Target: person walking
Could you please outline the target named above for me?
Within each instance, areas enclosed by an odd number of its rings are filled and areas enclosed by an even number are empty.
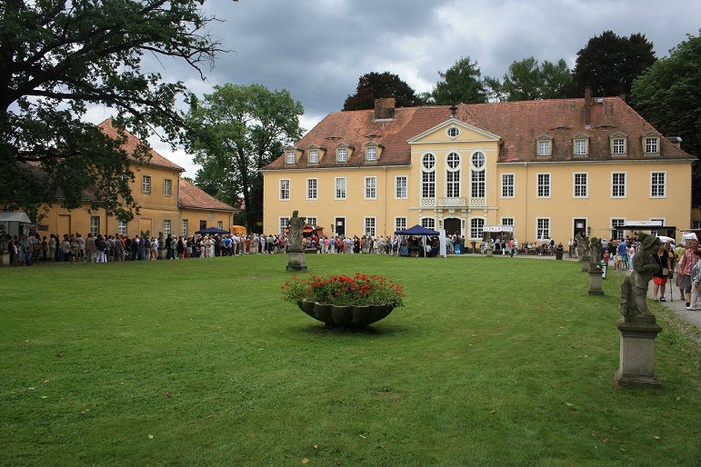
[[[666,286],[669,274],[672,269],[672,263],[668,248],[667,243],[660,243],[656,253],[653,257],[659,266],[658,271],[653,274],[653,296],[655,300],[658,300],[658,291],[660,292],[659,301],[664,302],[666,301],[665,295]]]

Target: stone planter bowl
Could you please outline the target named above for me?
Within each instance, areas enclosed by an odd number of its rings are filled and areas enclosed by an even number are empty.
[[[384,318],[390,314],[394,307],[393,305],[358,305],[342,306],[303,300],[296,303],[300,309],[310,316],[324,323],[329,326],[333,326],[355,328],[361,328]]]

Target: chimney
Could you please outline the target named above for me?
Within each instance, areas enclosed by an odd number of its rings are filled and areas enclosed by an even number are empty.
[[[666,138],[673,144],[673,145],[679,149],[681,149],[682,138],[677,136],[674,136]]]
[[[585,87],[584,106],[584,122],[586,130],[591,128],[591,107],[592,103],[591,96],[591,91],[590,87]]]
[[[395,111],[395,98],[392,97],[388,98],[380,98],[375,100],[375,120],[389,120],[393,119]]]

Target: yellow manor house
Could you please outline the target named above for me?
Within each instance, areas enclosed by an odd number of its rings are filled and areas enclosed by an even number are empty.
[[[581,233],[594,237],[619,238],[626,236],[625,224],[658,224],[684,229],[690,228],[692,165],[697,159],[680,148],[680,139],[661,135],[620,97],[592,98],[587,91],[585,98],[439,106],[396,108],[394,98],[377,99],[374,110],[332,112],[276,160],[264,168],[264,232],[282,232],[295,209],[311,223],[323,227],[325,234],[387,236],[416,224],[479,241],[486,232],[506,226],[521,244],[553,239],[564,244]]]
[[[131,185],[132,196],[140,206],[140,213],[131,222],[124,222],[107,215],[103,210],[89,211],[88,197],[83,208],[68,210],[60,206],[60,199],[52,206],[39,211],[38,231],[40,235],[80,233],[84,236],[90,233],[94,235],[101,234],[132,236],[148,233],[152,237],[162,233],[166,236],[170,234],[188,237],[194,235],[196,231],[210,227],[216,227],[227,230],[231,229],[235,208],[214,198],[187,180],[180,177],[184,169],[151,149],[149,161],[144,163],[135,161],[132,167],[136,180]],[[126,132],[127,138],[124,147],[129,153],[133,153],[139,141],[133,134]],[[103,132],[116,139],[117,131],[108,119],[99,125]],[[91,196],[86,192],[85,197]]]

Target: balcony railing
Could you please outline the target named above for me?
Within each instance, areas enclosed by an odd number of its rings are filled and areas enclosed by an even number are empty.
[[[464,197],[438,197],[436,198],[421,198],[421,206],[424,207],[449,208],[461,208],[468,207],[468,199]],[[486,198],[469,198],[469,207],[482,207],[486,206]]]

